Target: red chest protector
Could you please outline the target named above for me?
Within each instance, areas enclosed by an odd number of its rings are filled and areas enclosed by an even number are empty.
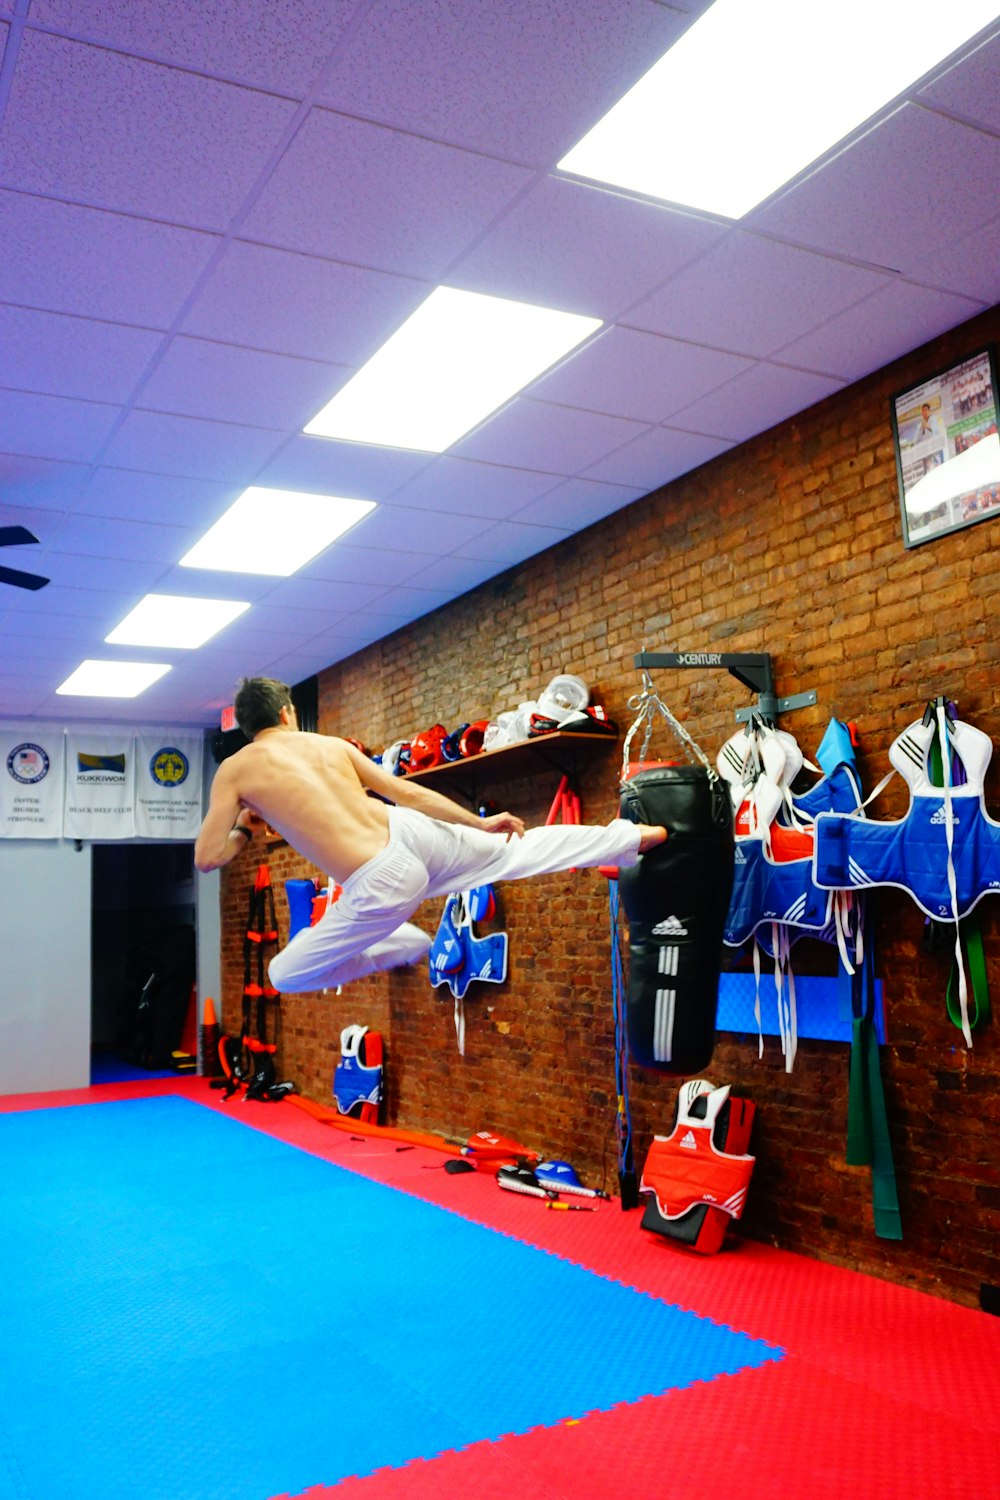
[[[649,1195],[641,1226],[703,1253],[713,1253],[720,1248],[728,1223],[742,1214],[755,1159],[746,1153],[756,1106],[747,1100],[730,1098],[730,1086],[715,1088],[704,1079],[686,1082],[679,1092],[676,1123],[670,1135],[654,1137],[642,1174],[639,1190]]]

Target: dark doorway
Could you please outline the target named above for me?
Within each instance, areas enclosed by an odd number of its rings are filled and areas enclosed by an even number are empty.
[[[93,845],[91,1061],[92,1084],[194,1070],[185,1059],[185,1039],[190,1043],[191,998],[195,975],[195,894],[192,843],[121,844]]]

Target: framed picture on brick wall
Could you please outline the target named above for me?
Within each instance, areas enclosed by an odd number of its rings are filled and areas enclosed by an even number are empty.
[[[909,548],[1000,514],[1000,439],[997,428],[998,390],[996,364],[992,349],[983,349],[892,398],[892,415],[904,541]]]

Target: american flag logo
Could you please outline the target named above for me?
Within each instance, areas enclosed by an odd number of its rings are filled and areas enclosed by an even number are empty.
[[[24,743],[13,748],[7,759],[7,768],[10,775],[17,781],[23,784],[34,784],[44,779],[50,768],[49,758],[43,747],[30,743]]]

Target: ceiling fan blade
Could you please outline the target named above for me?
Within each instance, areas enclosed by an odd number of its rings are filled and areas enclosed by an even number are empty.
[[[49,579],[36,574],[0,567],[0,583],[4,583],[34,591],[41,589],[49,583]]]
[[[18,525],[0,527],[0,547],[13,545],[32,544],[38,542],[38,538],[31,533],[27,528]]]

